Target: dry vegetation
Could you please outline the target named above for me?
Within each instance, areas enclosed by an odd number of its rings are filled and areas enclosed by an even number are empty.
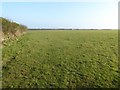
[[[2,29],[0,33],[2,37],[1,38],[1,42],[2,40],[3,44],[7,44],[5,43],[12,40],[14,40],[20,36],[24,34],[25,31],[26,33],[27,27],[23,25],[17,23],[4,18],[0,17],[0,21],[2,21],[1,24]]]

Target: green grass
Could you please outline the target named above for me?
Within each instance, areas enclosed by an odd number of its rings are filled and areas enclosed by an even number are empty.
[[[120,78],[118,74],[119,73],[118,68],[118,31],[116,30],[103,30],[99,31],[95,30],[67,31],[62,31],[58,30],[60,31],[29,31],[26,35],[22,37],[17,41],[12,42],[10,45],[4,47],[2,51],[3,69],[2,74],[3,76],[2,81],[3,88],[9,87],[13,88],[17,88],[21,87],[26,88],[42,88],[46,87],[44,88],[50,87],[48,88],[58,87],[62,88],[89,87],[102,87],[106,88],[118,87],[118,79]]]

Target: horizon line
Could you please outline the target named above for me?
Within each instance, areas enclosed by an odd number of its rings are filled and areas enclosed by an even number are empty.
[[[29,28],[27,29],[31,29],[34,30],[32,29],[39,30],[44,30],[42,29],[47,30],[53,30],[51,29],[56,30],[57,29],[57,30],[61,29],[62,30],[70,30],[68,29],[73,30],[97,30],[95,29],[100,30],[119,30],[117,29],[111,29],[107,28],[109,29],[106,29],[102,28],[104,29],[94,28],[83,29],[77,28]]]

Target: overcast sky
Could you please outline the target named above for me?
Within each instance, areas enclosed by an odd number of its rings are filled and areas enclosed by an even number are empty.
[[[101,2],[90,1],[86,0],[86,2],[66,2],[48,2],[45,0],[46,2],[37,2],[13,2],[16,0],[12,0],[12,2],[7,2],[7,0],[4,0],[4,2],[2,2],[2,12],[1,16],[17,22],[25,25],[29,28],[71,28],[90,29],[117,29],[118,27],[118,2],[112,2],[116,0],[110,0],[109,2],[105,1]]]

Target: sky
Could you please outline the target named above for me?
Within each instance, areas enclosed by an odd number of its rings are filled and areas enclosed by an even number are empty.
[[[29,28],[61,28],[86,29],[117,29],[118,27],[118,2],[112,2],[114,1],[108,2],[87,2],[64,2],[13,2],[15,1],[9,2],[6,1],[2,2],[2,12],[1,16],[7,18],[11,20],[25,25]]]

